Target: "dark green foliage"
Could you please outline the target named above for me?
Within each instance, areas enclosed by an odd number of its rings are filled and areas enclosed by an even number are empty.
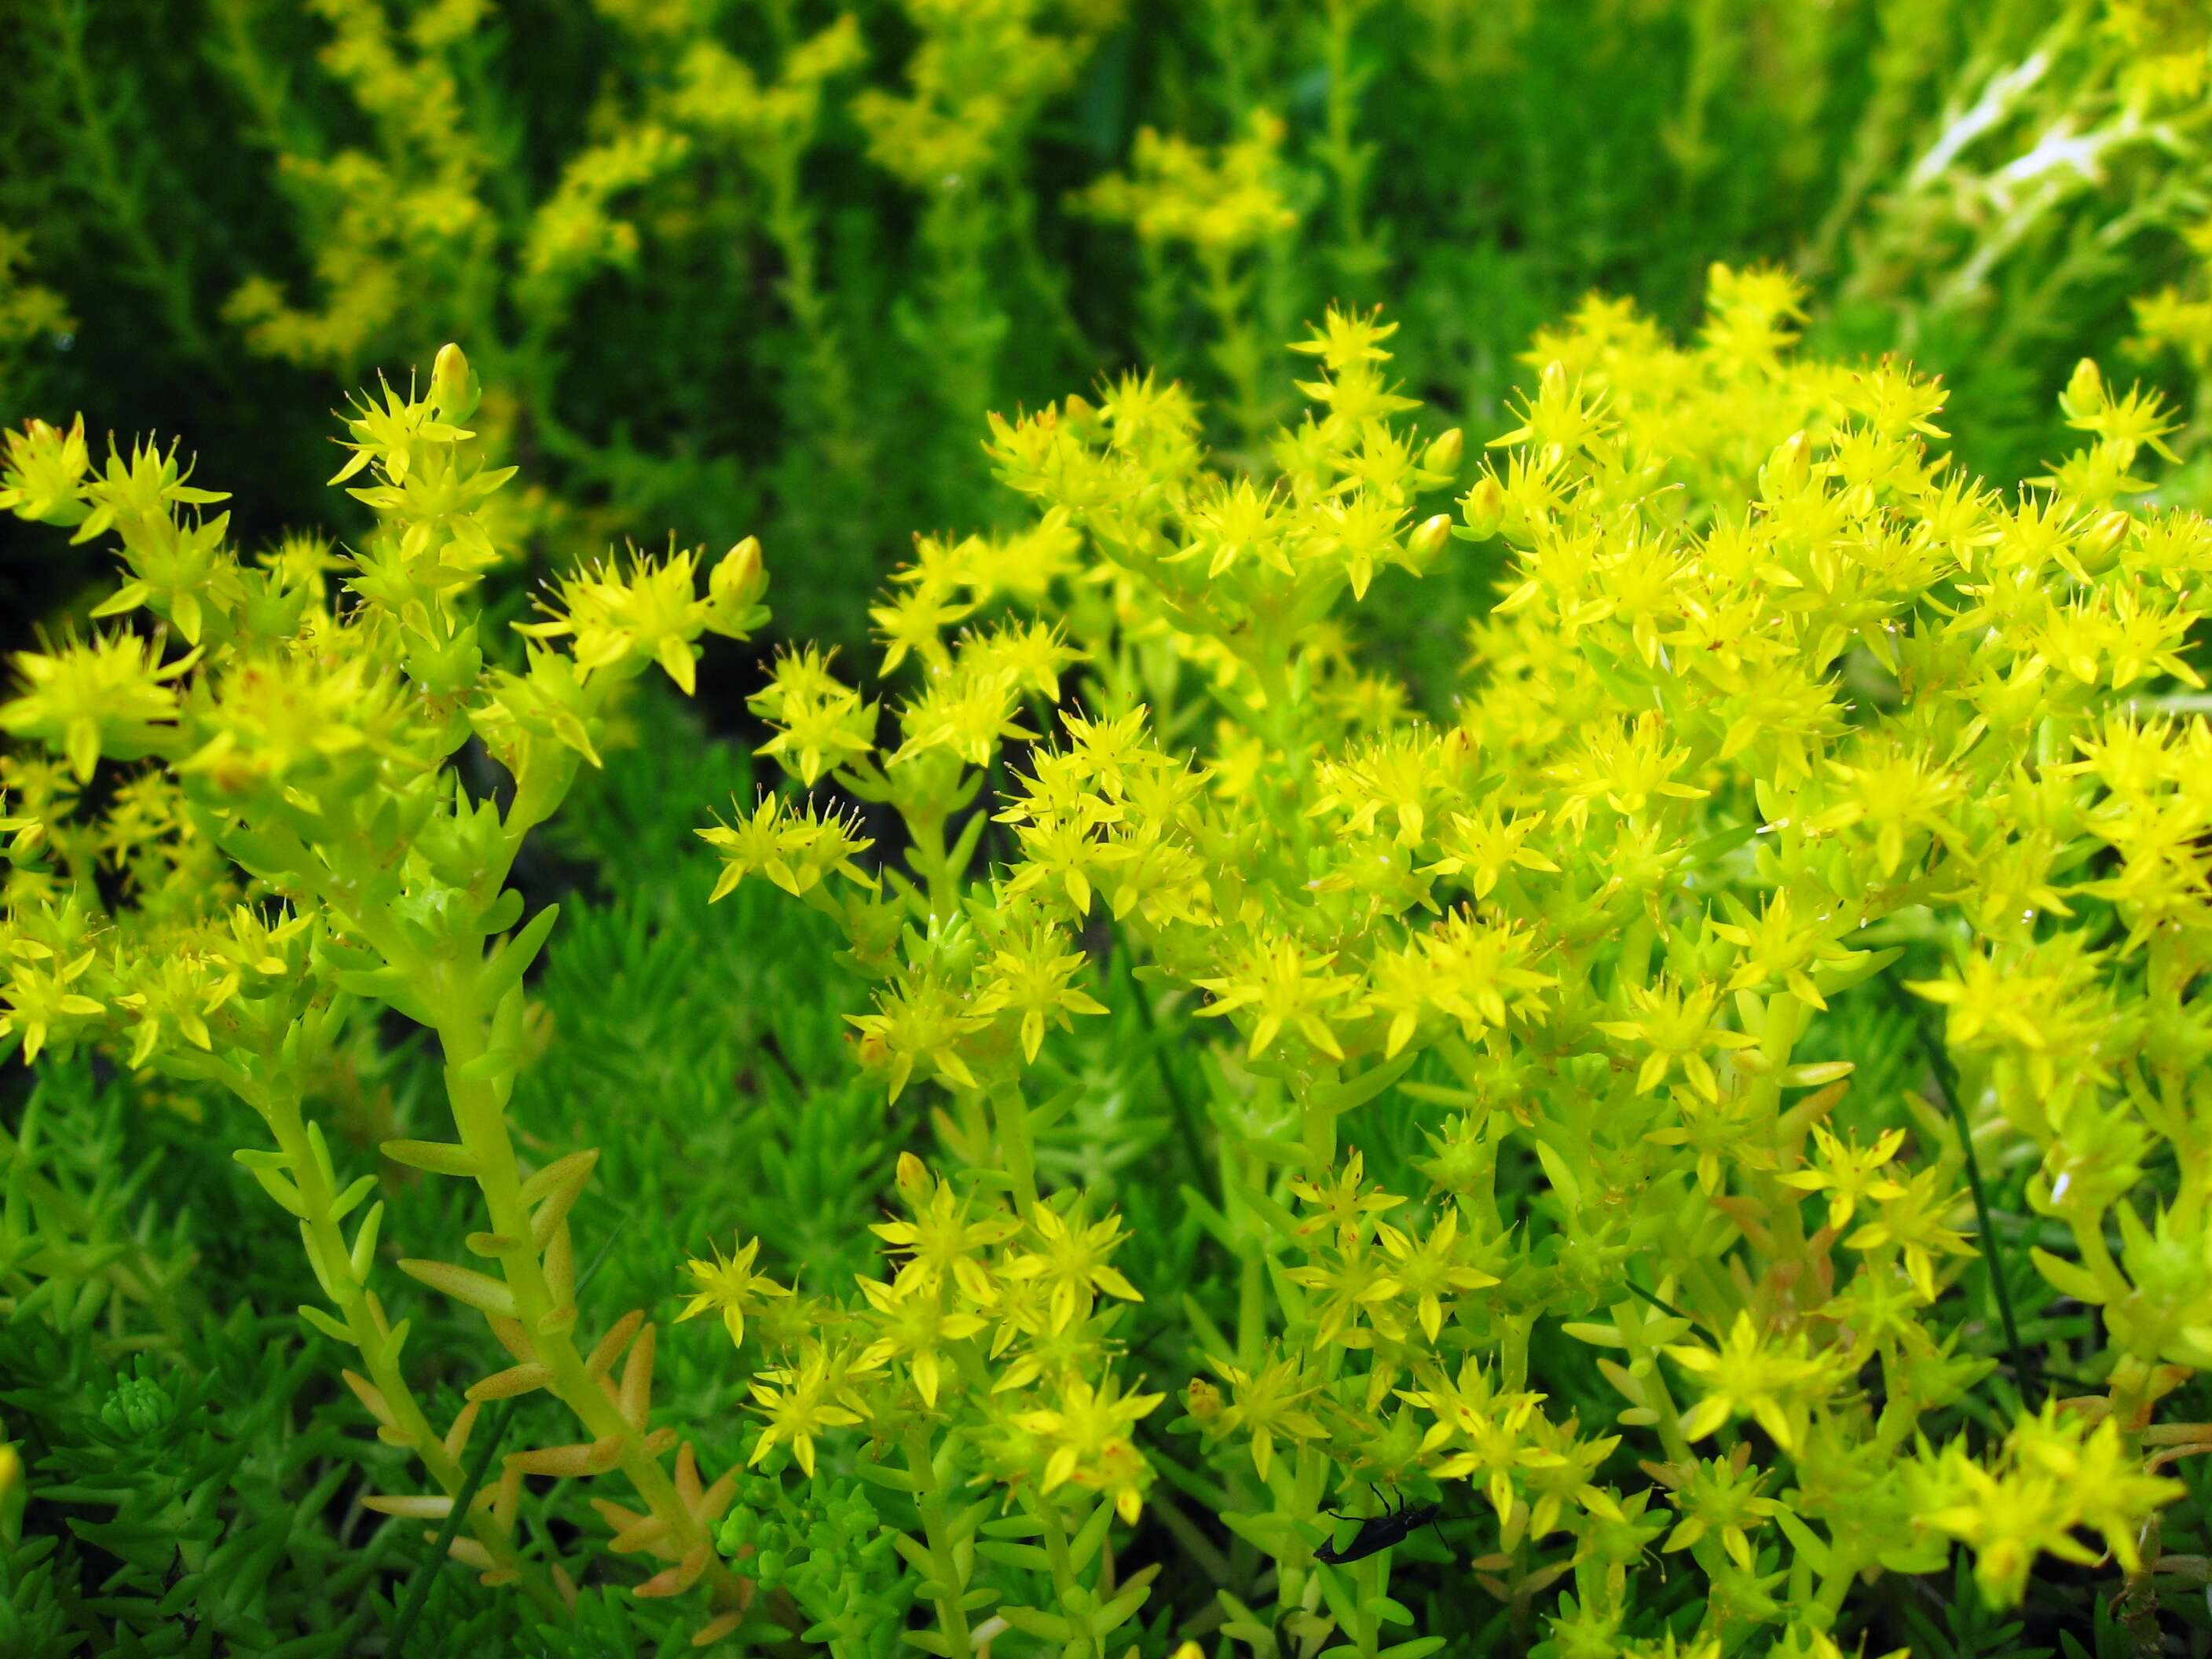
[[[339,1655],[356,1651],[371,1614],[370,1593],[395,1551],[398,1526],[352,1507],[376,1448],[351,1433],[329,1406],[328,1353],[293,1336],[289,1318],[265,1319],[242,1307],[220,1323],[210,1320],[175,1346],[113,1364],[40,1322],[19,1320],[0,1334],[0,1402],[29,1472],[33,1493],[26,1528],[46,1547],[6,1566],[38,1638],[24,1653]]]

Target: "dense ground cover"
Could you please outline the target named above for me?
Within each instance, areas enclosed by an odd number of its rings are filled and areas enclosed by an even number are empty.
[[[799,1653],[1790,1655],[2205,1651],[2212,1263],[2205,1120],[2212,769],[2203,678],[2212,21],[2185,3],[1080,3],[100,4],[26,0],[0,171],[0,588],[18,647],[0,717],[1,997],[0,1648],[10,1653]]]

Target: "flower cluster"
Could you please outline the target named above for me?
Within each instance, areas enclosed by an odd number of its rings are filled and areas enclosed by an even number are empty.
[[[1254,116],[1249,134],[1211,152],[1186,140],[1146,129],[1135,141],[1129,175],[1110,175],[1089,188],[1085,204],[1103,220],[1127,222],[1146,242],[1187,244],[1204,254],[1237,252],[1290,228],[1297,222],[1279,178],[1285,129],[1281,119],[1263,113]]]
[[[1038,507],[1030,531],[920,546],[878,611],[885,675],[920,681],[872,702],[810,653],[785,659],[758,702],[786,770],[896,815],[903,856],[866,869],[828,809],[763,804],[795,890],[840,921],[875,992],[856,1048],[891,1095],[933,1084],[940,1139],[1034,1217],[1052,1212],[1030,1089],[1079,1072],[1127,1009],[1204,1053],[1196,1068],[1155,1061],[1170,1093],[1200,1088],[1187,1203],[1253,1279],[1226,1307],[1187,1297],[1185,1411],[1231,1532],[1273,1561],[1279,1627],[1325,1616],[1364,1651],[1391,1616],[1382,1579],[1340,1578],[1327,1515],[1373,1484],[1432,1504],[1465,1481],[1486,1499],[1488,1592],[1510,1603],[1571,1577],[1553,1626],[1566,1652],[1649,1627],[1638,1556],[1660,1547],[1694,1562],[1713,1641],[1764,1628],[1779,1652],[1817,1651],[1863,1577],[1932,1570],[1962,1540],[1993,1598],[2016,1597],[2039,1551],[2086,1561],[2081,1530],[2118,1538],[2179,1489],[2148,1467],[2197,1431],[2153,1419],[2199,1355],[2208,1283],[2195,1160],[2140,1210],[2154,1148],[2181,1137],[2203,1053],[2191,988],[2211,957],[2195,651],[2212,526],[2134,502],[2172,425],[2155,398],[2078,370],[2063,406],[2085,445],[2016,496],[1970,477],[1937,452],[1944,388],[1890,360],[1845,369],[1793,354],[1803,295],[1777,271],[1715,270],[1701,337],[1678,347],[1627,306],[1595,300],[1535,343],[1530,391],[1444,518],[1427,504],[1464,464],[1460,435],[1413,436],[1377,319],[1337,312],[1299,349],[1318,360],[1310,412],[1274,437],[1264,470],[1208,458],[1187,394],[1143,375],[992,427],[1000,476]],[[1362,660],[1346,606],[1437,568],[1459,538],[1500,573],[1449,710]],[[2051,1291],[2105,1310],[2105,1347],[2025,1339],[1991,1204],[2046,1218],[2035,1261]],[[1540,1387],[1530,1344],[1553,1328],[1593,1354],[1617,1431],[1593,1435]],[[1978,1458],[1955,1426],[1989,1398],[2014,1402],[2011,1449]],[[1391,1162],[1431,1186],[1419,1201],[1368,1184],[1365,1163],[1413,1137],[1430,1155]],[[768,858],[718,829],[726,890]],[[2058,1490],[2090,1462],[2110,1472],[2094,1504]],[[1506,1167],[1537,1172],[1534,1206],[1507,1200]]]
[[[960,1650],[986,1608],[997,1622],[1100,1639],[1140,1608],[1146,1574],[1116,1595],[1091,1600],[1077,1576],[1099,1552],[1109,1517],[1136,1523],[1154,1474],[1133,1433],[1164,1398],[1126,1384],[1116,1370],[1124,1345],[1114,1335],[1125,1308],[1143,1299],[1111,1260],[1127,1236],[1111,1214],[1095,1221],[1075,1194],[1013,1215],[1003,1197],[977,1184],[961,1190],[908,1153],[899,1158],[895,1185],[903,1216],[873,1227],[890,1259],[882,1279],[858,1278],[859,1295],[794,1292],[750,1271],[760,1242],[690,1266],[699,1288],[682,1317],[720,1309],[742,1353],[749,1313],[762,1336],[748,1394],[758,1425],[749,1462],[772,1472],[789,1460],[810,1484],[830,1480],[829,1463],[859,1473],[880,1491],[887,1534],[928,1578],[921,1594],[934,1604],[938,1640]],[[1010,1551],[974,1541],[982,1508],[946,1511],[944,1498],[969,1484],[995,1485],[1024,1517],[1014,1532],[1050,1543]],[[779,1494],[763,1491],[724,1527],[724,1546],[733,1553],[753,1545]],[[910,1507],[919,1538],[890,1527],[902,1507]],[[640,1517],[611,1515],[618,1529]]]

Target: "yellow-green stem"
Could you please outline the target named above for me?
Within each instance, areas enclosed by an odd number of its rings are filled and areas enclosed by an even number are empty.
[[[1680,1415],[1658,1367],[1656,1355],[1642,1337],[1643,1305],[1632,1300],[1615,1304],[1614,1322],[1629,1357],[1629,1370],[1634,1375],[1641,1366],[1642,1403],[1656,1415],[1654,1426],[1671,1462],[1686,1465],[1694,1460],[1694,1453],[1680,1425]]]
[[[991,1091],[990,1100],[1003,1163],[1022,1212],[1025,1215],[1035,1209],[1038,1200],[1033,1149],[1027,1121],[1028,1108],[1018,1079]]]
[[[488,1017],[477,1006],[473,975],[456,976],[444,1001],[444,1016],[435,1026],[443,1051],[449,1100],[459,1139],[473,1158],[493,1234],[510,1242],[496,1258],[537,1360],[550,1373],[546,1389],[570,1409],[593,1442],[615,1439],[620,1447],[617,1462],[652,1516],[667,1524],[667,1540],[680,1558],[704,1543],[709,1551],[704,1577],[717,1607],[742,1606],[742,1583],[715,1554],[707,1528],[684,1504],[667,1471],[645,1445],[645,1428],[632,1425],[589,1371],[567,1328],[544,1328],[556,1309],[532,1235],[531,1214],[522,1198],[521,1178],[500,1100],[492,1083],[459,1075],[489,1048]]]
[[[399,1433],[405,1436],[431,1477],[449,1498],[459,1496],[467,1476],[459,1459],[447,1455],[442,1437],[432,1428],[394,1356],[387,1357],[387,1333],[371,1312],[365,1287],[347,1276],[349,1251],[339,1223],[331,1218],[335,1200],[307,1132],[296,1091],[271,1089],[246,1097],[261,1113],[289,1164],[289,1172],[308,1218],[304,1224],[330,1283],[336,1306],[361,1355],[368,1379],[380,1392]],[[486,1505],[476,1508],[467,1518],[472,1533],[499,1568],[515,1572],[520,1587],[547,1613],[565,1617],[564,1604],[541,1572],[524,1559]]]
[[[1231,410],[1240,452],[1255,457],[1264,453],[1264,442],[1271,424],[1263,376],[1267,354],[1261,347],[1247,306],[1247,295],[1233,279],[1231,254],[1224,249],[1209,246],[1200,250],[1200,260],[1205,278],[1205,299],[1221,334],[1214,355],[1230,382]]]
[[[1316,1099],[1310,1088],[1305,1091],[1300,1103],[1303,1146],[1309,1177],[1317,1182],[1325,1179],[1334,1163],[1335,1112],[1325,1103]]]
[[[960,1582],[950,1542],[945,1536],[946,1524],[927,1431],[918,1425],[908,1428],[903,1441],[903,1448],[935,1578],[948,1587],[957,1589]],[[968,1659],[974,1652],[974,1643],[958,1595],[933,1601],[940,1629],[955,1659]]]
[[[1035,1511],[1042,1530],[1042,1534],[1062,1616],[1072,1620],[1089,1611],[1090,1599],[1077,1578],[1065,1531],[1048,1499],[1040,1499]],[[1083,1646],[1096,1658],[1101,1650],[1097,1638],[1088,1632],[1087,1621]]]

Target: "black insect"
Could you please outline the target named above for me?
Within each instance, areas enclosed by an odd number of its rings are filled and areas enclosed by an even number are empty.
[[[1328,1511],[1338,1519],[1362,1519],[1361,1529],[1342,1550],[1326,1543],[1314,1553],[1316,1560],[1330,1565],[1344,1565],[1366,1558],[1396,1546],[1425,1524],[1433,1527],[1442,1514],[1442,1504],[1412,1505],[1402,1501],[1395,1510],[1389,1508],[1387,1499],[1382,1499],[1384,1507],[1380,1514],[1368,1517],[1347,1516]],[[1437,1528],[1439,1540],[1443,1536]]]

